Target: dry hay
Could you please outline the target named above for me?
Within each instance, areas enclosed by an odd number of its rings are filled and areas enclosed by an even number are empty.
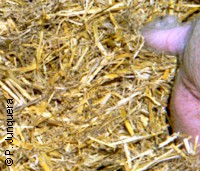
[[[197,12],[200,7],[191,1],[135,1],[126,1],[116,2],[109,0],[84,1],[72,0],[0,0],[0,93],[1,105],[0,109],[1,125],[1,145],[0,170],[13,170],[17,171],[34,170],[56,170],[85,171],[89,170],[110,171],[114,170],[118,171],[167,170],[198,170],[198,159],[188,146],[187,139],[183,142],[176,142],[179,133],[169,135],[169,126],[168,117],[166,109],[175,72],[176,62],[176,57],[159,54],[148,50],[144,45],[144,41],[139,32],[143,24],[155,17],[169,13],[177,15],[183,20]],[[14,136],[12,144],[5,140],[8,116],[6,111],[7,103],[6,99],[14,99]],[[9,168],[4,162],[8,156],[4,155],[6,149],[14,153],[11,157],[14,163]]]

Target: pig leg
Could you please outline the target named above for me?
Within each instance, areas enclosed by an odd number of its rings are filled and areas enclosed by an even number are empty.
[[[200,143],[200,99],[198,99],[194,93],[195,91],[195,87],[191,93],[190,88],[189,89],[183,80],[184,79],[182,75],[183,75],[182,71],[180,71],[177,76],[173,89],[170,101],[170,114],[172,115],[171,120],[172,118],[173,130],[175,132],[180,131],[181,133],[192,136],[192,141],[194,141],[195,137],[199,135],[199,145]],[[200,94],[197,90],[195,94]],[[198,153],[200,153],[200,148],[198,148]]]

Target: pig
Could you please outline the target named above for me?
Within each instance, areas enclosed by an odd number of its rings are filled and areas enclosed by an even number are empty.
[[[160,17],[155,20],[144,26],[141,33],[144,38],[145,44],[150,47],[160,52],[164,52],[168,54],[178,55],[178,68],[176,74],[171,96],[169,104],[169,110],[172,124],[172,128],[173,132],[179,132],[184,135],[190,136],[192,137],[191,142],[195,143],[194,142],[196,137],[198,137],[198,148],[197,152],[200,154],[200,93],[200,17],[197,17],[197,19],[191,22],[179,23],[177,17],[171,15],[163,17]]]

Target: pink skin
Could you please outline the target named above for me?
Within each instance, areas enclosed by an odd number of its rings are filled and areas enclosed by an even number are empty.
[[[185,45],[185,44],[184,40],[180,41],[180,39],[184,39],[187,35],[188,30],[190,29],[190,25],[186,25],[184,29],[180,26],[166,30],[151,30],[144,33],[145,40],[148,46],[152,47],[156,47],[154,48],[159,51],[163,51],[164,50],[165,52],[178,54],[180,51],[180,49],[183,50]],[[160,35],[162,35],[162,39],[165,41],[160,41]]]
[[[190,90],[190,88],[186,87],[185,83],[184,82],[182,77],[181,79],[181,73],[178,73],[178,78],[176,78],[175,84],[173,88],[173,91],[172,96],[170,102],[170,111],[172,115],[172,119],[173,127],[174,131],[179,131],[184,134],[193,136],[194,137],[198,135],[200,138],[200,129],[199,131],[200,123],[200,99],[196,98]]]
[[[198,144],[200,145],[200,73],[199,75],[200,69],[200,18],[192,23],[187,23],[182,25],[177,23],[176,18],[172,16],[168,16],[164,18],[159,18],[143,27],[142,33],[144,37],[146,45],[155,49],[159,51],[163,51],[172,54],[179,54],[179,61],[180,65],[179,70],[177,73],[170,101],[170,115],[171,115],[173,131],[176,132],[180,132],[183,134],[192,136],[192,142],[194,142],[195,137],[199,136]],[[200,146],[197,152],[200,154]]]

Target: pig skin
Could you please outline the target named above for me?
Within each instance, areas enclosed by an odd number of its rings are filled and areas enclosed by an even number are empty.
[[[176,74],[175,81],[171,96],[170,103],[170,114],[172,123],[172,127],[174,132],[179,132],[188,136],[192,136],[192,141],[193,143],[197,135],[199,137],[198,142],[200,146],[200,17],[195,21],[182,24],[179,24],[176,17],[172,16],[167,16],[165,17],[161,17],[150,23],[145,26],[142,30],[142,34],[144,38],[146,45],[160,52],[165,52],[169,54],[174,54],[179,56],[179,69]],[[198,154],[200,154],[200,147],[198,147]]]

